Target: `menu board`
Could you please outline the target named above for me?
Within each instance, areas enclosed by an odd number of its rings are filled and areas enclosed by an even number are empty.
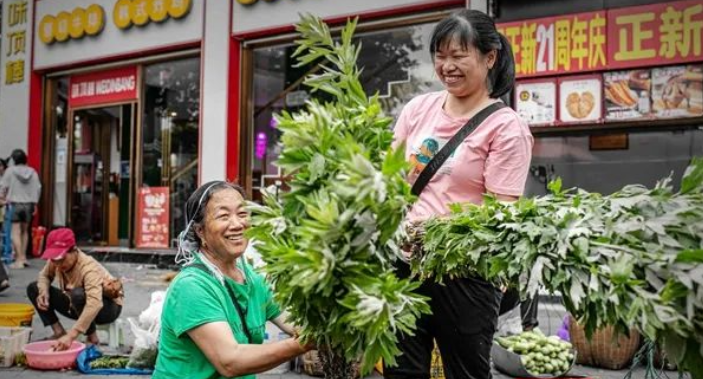
[[[556,80],[542,80],[538,81],[525,81],[517,83],[515,93],[515,104],[516,110],[520,117],[531,126],[542,126],[553,125],[556,120],[556,86],[557,88]]]
[[[560,79],[559,84],[559,121],[562,123],[570,123],[597,122],[601,120],[602,116],[602,77],[599,75],[591,75]]]
[[[139,190],[138,196],[136,246],[139,248],[169,248],[169,243],[170,199],[169,194],[169,187],[144,187]]]
[[[604,74],[605,118],[606,121],[617,121],[642,119],[651,116],[651,78],[649,69],[632,70],[609,72]]]
[[[690,65],[686,66],[677,66],[658,68],[652,69],[652,80],[653,86],[652,93],[653,109],[654,115],[658,118],[694,117],[703,115],[703,66],[699,65]]]

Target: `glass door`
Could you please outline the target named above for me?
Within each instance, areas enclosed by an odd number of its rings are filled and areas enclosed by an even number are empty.
[[[68,202],[70,209],[68,223],[75,233],[80,243],[92,245],[128,245],[130,236],[131,191],[132,151],[131,141],[134,122],[134,104],[120,105],[74,110],[71,115],[71,141],[69,145],[70,169],[68,195]]]

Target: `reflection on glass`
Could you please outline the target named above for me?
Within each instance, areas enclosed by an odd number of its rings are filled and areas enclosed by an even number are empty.
[[[47,82],[47,87],[53,87],[51,91],[47,90],[51,95],[50,103],[51,111],[48,123],[53,128],[55,141],[53,175],[53,215],[52,225],[57,226],[65,226],[67,218],[66,208],[67,194],[67,173],[68,151],[68,137],[67,133],[68,127],[68,106],[67,101],[68,79],[66,76],[58,79],[52,80]]]
[[[308,92],[308,88],[301,83],[304,77],[319,70],[319,61],[300,67],[294,67],[296,60],[290,56],[296,50],[293,44],[255,49],[253,58],[254,72],[253,83],[254,101],[253,140],[249,142],[253,147],[252,163],[254,195],[254,200],[258,199],[258,188],[270,185],[281,178],[281,174],[273,164],[278,156],[278,141],[280,137],[273,115],[284,110],[294,112],[301,108],[311,96],[323,100],[329,99],[326,94]],[[363,68],[361,80],[368,94],[378,93],[385,111],[391,116],[397,116],[405,103],[418,94],[439,89],[439,84],[434,78],[433,66],[427,45],[434,24],[422,24],[357,35],[356,40],[363,45],[358,60],[359,67]]]
[[[606,150],[593,149],[589,136],[541,137],[535,138],[531,170],[531,174],[528,178],[525,194],[529,196],[546,194],[546,182],[557,176],[562,178],[565,188],[579,187],[588,191],[609,194],[629,184],[640,184],[651,187],[659,180],[673,173],[673,185],[678,186],[683,172],[693,157],[703,155],[703,130],[699,129],[673,130],[629,133],[626,137],[628,145]]]
[[[142,149],[143,165],[142,186],[170,187],[170,235],[172,241],[183,228],[185,223],[184,206],[189,194],[195,190],[197,185],[198,162],[200,79],[200,60],[196,57],[146,66],[144,72],[145,86]]]

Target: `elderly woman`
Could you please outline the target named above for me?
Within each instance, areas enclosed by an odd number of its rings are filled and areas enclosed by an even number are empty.
[[[243,234],[249,225],[243,191],[239,186],[221,181],[205,183],[191,195],[186,205],[187,225],[182,238],[180,254],[184,254],[188,262],[169,287],[162,312],[159,353],[153,378],[212,378],[249,377],[277,366],[309,350],[313,347],[301,344],[296,337],[263,345],[266,321],[271,321],[287,334],[295,335],[293,328],[286,324],[265,280],[241,257],[249,243]]]

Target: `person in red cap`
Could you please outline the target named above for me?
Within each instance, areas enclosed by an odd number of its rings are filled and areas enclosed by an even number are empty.
[[[86,334],[88,343],[99,344],[95,324],[108,324],[114,322],[120,315],[123,303],[123,294],[121,282],[110,274],[106,268],[78,248],[73,231],[67,228],[60,228],[50,232],[47,237],[45,250],[41,258],[48,261],[38,276],[38,281],[31,283],[27,289],[27,294],[37,311],[45,326],[51,326],[54,334],[52,338],[57,340],[53,347],[57,350],[67,350],[73,341],[81,334]],[[56,311],[69,318],[77,320],[71,329],[66,331],[59,321]],[[51,285],[55,278],[58,283],[58,288]]]

